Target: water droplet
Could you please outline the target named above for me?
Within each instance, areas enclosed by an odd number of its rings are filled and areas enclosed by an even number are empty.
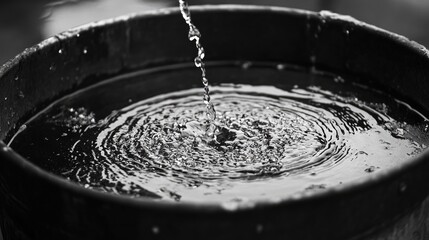
[[[157,226],[153,226],[152,229],[152,233],[155,234],[159,234],[160,232],[160,228]]]
[[[19,91],[18,96],[21,98],[25,98],[25,96],[23,92],[21,91]]]
[[[202,80],[202,82],[204,86],[208,86],[208,82],[209,83],[207,78],[205,77],[203,77]]]
[[[276,66],[277,70],[284,70],[285,69],[285,65],[283,64],[277,64]]]
[[[192,24],[189,25],[189,30],[188,37],[190,41],[194,41],[194,40],[198,41],[201,37],[201,34],[197,28]]]
[[[11,150],[13,149],[8,146],[4,146],[2,149],[2,151],[6,152],[9,151],[13,151]]]
[[[196,67],[202,67],[203,65],[202,59],[201,58],[197,56],[194,60],[194,63]]]
[[[82,52],[84,55],[88,53],[88,52],[87,48],[84,48]]]
[[[55,64],[53,63],[52,63],[49,68],[50,71],[54,71],[56,68]]]
[[[340,76],[338,76],[334,78],[334,82],[339,83],[343,83],[346,81]]]
[[[21,126],[20,127],[17,132],[18,133],[19,133],[25,130],[26,128],[27,130],[27,126],[25,124]]]
[[[311,55],[309,59],[310,59],[310,62],[313,66],[316,62],[316,56],[315,55]]]
[[[63,49],[59,49],[58,52],[59,54],[63,54],[64,50],[63,52]]]
[[[16,81],[20,80],[19,79],[19,76],[17,76],[13,79]]]
[[[251,67],[252,63],[250,62],[245,62],[241,65],[242,69],[249,69]]]
[[[402,181],[399,185],[399,191],[400,193],[404,193],[407,189],[407,184],[403,182]]]
[[[374,166],[370,166],[370,167],[365,169],[365,172],[370,173],[375,171],[376,169],[376,167]]]
[[[262,233],[263,229],[263,225],[262,224],[258,224],[256,227],[256,231],[258,234]]]
[[[208,103],[210,104],[207,104],[207,115],[210,121],[213,122],[216,120],[216,112],[214,107],[212,103]]]
[[[205,55],[205,52],[203,47],[199,47],[198,50],[198,56],[202,59],[204,59]]]

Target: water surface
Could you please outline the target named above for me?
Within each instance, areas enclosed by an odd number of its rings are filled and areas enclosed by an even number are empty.
[[[202,92],[197,80],[200,73],[190,65],[181,65],[123,75],[61,99],[26,124],[12,142],[11,147],[34,163],[49,171],[92,189],[137,197],[147,197],[164,200],[199,202],[219,202],[229,206],[256,201],[273,201],[299,194],[320,191],[368,177],[402,164],[426,148],[427,118],[394,97],[353,82],[357,79],[325,73],[310,73],[305,70],[284,65],[249,63],[211,63],[208,68],[213,76],[212,99],[218,115],[214,123],[217,127],[214,136],[207,135],[206,105],[201,100]]]

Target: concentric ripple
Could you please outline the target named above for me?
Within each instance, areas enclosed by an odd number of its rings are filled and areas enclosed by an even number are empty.
[[[338,162],[347,157],[350,147],[342,136],[371,128],[364,116],[347,108],[319,102],[311,102],[314,95],[307,96],[300,94],[295,94],[301,98],[293,99],[294,94],[280,94],[279,90],[272,87],[260,87],[242,86],[238,88],[217,87],[214,91],[218,116],[214,137],[207,133],[210,129],[199,95],[199,89],[164,95],[149,99],[112,114],[98,126],[102,130],[98,136],[95,147],[104,159],[109,159],[108,166],[112,163],[121,163],[130,159],[138,160],[136,164],[127,166],[128,170],[140,170],[144,167],[161,175],[175,175],[181,181],[189,178],[209,180],[230,179],[251,179],[259,177],[304,171],[316,165],[323,166]]]
[[[399,164],[425,149],[424,140],[420,138],[427,129],[397,121],[390,116],[391,106],[385,103],[365,101],[349,95],[343,96],[318,86],[311,85],[300,87],[281,88],[267,85],[222,84],[212,88],[211,97],[218,116],[213,126],[207,118],[206,109],[201,100],[201,88],[179,90],[156,95],[111,112],[107,117],[97,118],[98,114],[81,107],[61,107],[29,124],[24,131],[16,136],[12,146],[21,152],[29,151],[24,147],[36,144],[38,151],[30,152],[27,157],[47,169],[89,188],[115,193],[183,201],[218,201],[228,203],[241,203],[246,200],[275,199],[282,198],[304,191],[319,191],[329,187],[352,181]],[[45,142],[26,144],[22,141],[46,134]],[[44,152],[44,145],[49,145],[51,153]],[[428,122],[421,116],[423,124]]]

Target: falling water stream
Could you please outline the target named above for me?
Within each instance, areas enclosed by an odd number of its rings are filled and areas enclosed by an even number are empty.
[[[207,115],[211,124],[216,118],[216,112],[210,98],[209,82],[207,78],[206,68],[204,62],[205,52],[203,47],[200,41],[201,37],[201,33],[198,29],[192,22],[191,16],[188,4],[185,0],[179,0],[180,9],[182,16],[186,23],[189,27],[188,37],[190,41],[194,41],[198,52],[197,57],[195,57],[194,62],[196,67],[200,68],[201,72],[201,77],[204,88],[204,93],[203,100],[206,105],[207,111]]]

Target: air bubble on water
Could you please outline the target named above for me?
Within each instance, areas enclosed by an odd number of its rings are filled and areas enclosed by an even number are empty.
[[[370,173],[375,171],[376,169],[376,167],[375,166],[371,166],[367,168],[366,167],[365,172]]]
[[[361,155],[368,155],[368,153],[364,151],[359,151],[355,154],[358,155],[360,154]]]

